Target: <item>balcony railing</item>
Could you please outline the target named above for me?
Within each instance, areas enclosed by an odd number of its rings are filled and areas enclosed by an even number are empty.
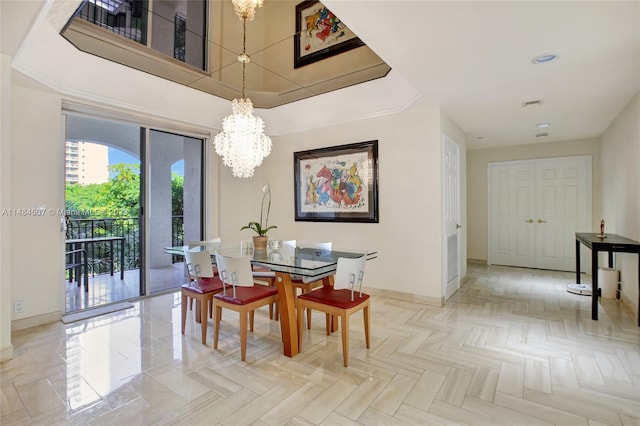
[[[184,216],[177,216],[173,215],[172,218],[172,246],[179,246],[184,245]],[[172,263],[182,262],[184,260],[182,256],[172,255]]]
[[[77,17],[83,20],[87,21],[124,37],[142,44],[146,44],[146,17],[148,13],[146,2],[139,0],[85,0],[79,9]]]
[[[67,226],[67,239],[107,237],[111,236],[124,237],[124,265],[119,265],[118,247],[113,247],[107,242],[98,242],[87,245],[87,255],[90,273],[95,276],[111,272],[110,258],[114,258],[115,266],[116,271],[122,267],[126,270],[139,269],[141,264],[140,259],[140,223],[137,217],[129,218],[69,219]],[[183,232],[184,217],[180,216],[172,216],[172,246],[184,245]],[[173,256],[173,263],[183,261],[180,257]],[[117,253],[111,253],[112,248]]]

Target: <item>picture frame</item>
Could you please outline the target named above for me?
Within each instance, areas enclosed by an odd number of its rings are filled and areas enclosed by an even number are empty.
[[[378,198],[378,140],[294,152],[294,177],[295,221],[379,223]]]
[[[315,0],[307,0],[296,5],[295,16],[294,57],[294,69],[301,67],[364,45],[364,44],[347,26],[319,1]]]

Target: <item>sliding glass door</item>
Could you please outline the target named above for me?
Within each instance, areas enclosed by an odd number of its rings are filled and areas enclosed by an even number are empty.
[[[202,187],[204,140],[123,123],[69,114],[66,118],[65,165],[66,187],[65,196],[67,227],[65,274],[66,312],[88,309],[179,287],[184,281],[184,260],[165,253],[164,247],[183,245],[189,240],[199,240],[202,234]]]
[[[66,241],[65,278],[66,312],[92,308],[141,296],[140,257],[140,165],[140,128],[134,125],[111,122],[79,116],[69,115],[66,121],[65,162],[65,188]]]
[[[202,233],[202,176],[203,140],[155,130],[149,130],[148,156],[150,168],[147,175],[149,179],[149,207],[148,211],[149,231],[149,289],[151,293],[178,287],[185,281],[183,257],[175,257],[164,252],[166,247],[183,245],[192,240],[200,240]]]

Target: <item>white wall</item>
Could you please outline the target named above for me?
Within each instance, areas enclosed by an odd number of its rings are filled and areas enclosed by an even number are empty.
[[[272,191],[272,205],[270,223],[279,226],[268,235],[275,239],[331,240],[337,249],[371,249],[379,251],[379,258],[367,263],[366,285],[371,287],[420,295],[430,302],[439,304],[442,296],[441,209],[441,151],[440,112],[438,106],[416,105],[402,113],[332,126],[274,138],[273,150],[251,180],[233,179],[229,170],[225,168],[221,171],[222,205],[222,239],[250,238],[250,231],[239,231],[240,227],[250,221],[258,219],[263,185],[269,181]],[[293,152],[330,146],[367,141],[379,140],[379,223],[331,223],[294,221],[293,173]]]
[[[12,191],[11,184],[11,95],[11,58],[5,55],[0,55],[0,94],[1,98],[0,111],[0,209],[10,208]],[[0,361],[11,358],[13,354],[13,347],[11,343],[11,314],[12,310],[11,283],[11,230],[12,220],[11,216],[2,214],[0,218]]]
[[[593,203],[592,214],[594,230],[598,226],[600,219],[600,142],[596,139],[554,142],[506,147],[469,150],[467,154],[467,167],[468,243],[468,259],[486,261],[488,248],[487,237],[488,216],[487,193],[487,166],[489,162],[521,160],[586,155],[592,155],[592,199]]]
[[[12,89],[12,136],[10,141],[12,154],[11,187],[12,194],[10,207],[16,209],[35,209],[41,206],[59,211],[64,208],[64,133],[60,97],[54,94],[14,85]],[[60,314],[63,305],[64,261],[64,243],[65,235],[60,229],[60,216],[45,211],[44,215],[20,215],[12,218],[11,237],[11,299],[24,301],[24,312],[12,315],[14,320],[38,315]]]
[[[601,217],[605,219],[606,225],[605,232],[614,233],[640,242],[640,193],[638,189],[640,182],[640,91],[635,96],[605,132],[601,138],[601,172],[602,202]],[[638,256],[634,254],[628,254],[621,253],[615,255],[616,262],[615,267],[620,270],[624,300],[637,314],[638,310]]]

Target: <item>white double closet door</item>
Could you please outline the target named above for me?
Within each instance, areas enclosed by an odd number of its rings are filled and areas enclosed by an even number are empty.
[[[592,190],[591,176],[592,166],[591,156],[581,156],[494,163],[488,164],[488,202],[489,206],[488,241],[489,248],[488,263],[494,264],[556,270],[575,271],[575,232],[591,232]]]

